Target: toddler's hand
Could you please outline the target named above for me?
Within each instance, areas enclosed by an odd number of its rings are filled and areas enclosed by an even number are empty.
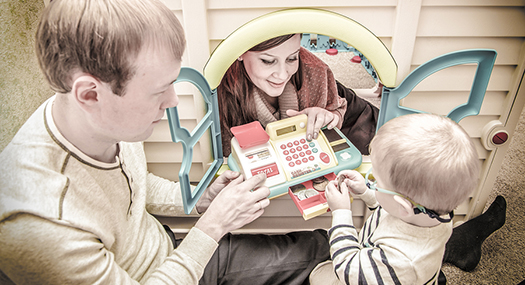
[[[338,178],[342,177],[346,177],[343,181],[345,182],[341,184],[345,184],[351,192],[352,194],[359,195],[363,194],[367,189],[367,188],[364,177],[358,172],[354,170],[344,170],[346,171],[342,171],[338,174]]]
[[[325,191],[325,195],[330,209],[333,211],[340,209],[346,209],[351,210],[351,202],[350,197],[348,192],[348,188],[344,182],[341,186],[341,189],[338,188],[337,181],[331,181],[327,186]]]

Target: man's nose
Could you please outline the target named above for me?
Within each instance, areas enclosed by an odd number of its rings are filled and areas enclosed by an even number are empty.
[[[166,95],[166,99],[161,108],[165,109],[173,107],[176,107],[179,103],[179,99],[175,91],[175,88],[173,84],[166,92],[165,97]]]

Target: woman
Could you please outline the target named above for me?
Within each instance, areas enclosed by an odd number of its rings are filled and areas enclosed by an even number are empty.
[[[366,120],[360,120],[370,125],[367,129],[373,129],[372,133],[358,149],[364,153],[368,153],[367,146],[375,130],[377,119],[377,109],[355,95],[352,91],[337,83],[332,72],[327,65],[300,45],[301,34],[292,34],[274,38],[257,45],[239,57],[227,71],[217,89],[219,98],[223,151],[224,156],[228,156],[232,150],[230,144],[232,136],[229,128],[259,120],[264,127],[271,122],[300,114],[306,114],[308,118],[306,135],[308,140],[317,138],[320,129],[325,126],[329,129],[337,127],[343,130],[347,127],[346,121],[357,123],[356,118],[349,118],[347,110],[347,100],[352,102],[351,108],[353,114],[357,106],[362,109],[368,110],[367,116],[373,118]],[[353,127],[349,127],[345,134],[351,134]],[[359,110],[357,118],[364,110]],[[356,146],[354,141],[349,137]]]

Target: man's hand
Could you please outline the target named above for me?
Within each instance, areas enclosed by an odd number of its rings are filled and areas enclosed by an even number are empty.
[[[317,139],[320,129],[325,126],[329,129],[336,127],[339,122],[340,118],[333,113],[323,108],[317,107],[311,107],[303,110],[299,112],[291,109],[287,110],[286,113],[289,117],[296,116],[302,114],[306,114],[308,118],[307,123],[306,136],[307,140]]]
[[[234,177],[227,175],[219,180],[211,186],[213,192],[210,197],[216,192],[216,196],[211,201],[206,211],[197,222],[195,226],[217,241],[226,233],[237,229],[251,222],[261,216],[264,211],[264,208],[268,206],[270,202],[268,198],[270,191],[268,187],[262,186],[266,178],[265,174],[259,174],[243,182],[243,177],[239,175],[228,183],[228,179]],[[221,190],[219,185],[225,185],[225,187]]]
[[[227,170],[222,174],[205,190],[203,194],[199,200],[196,204],[197,213],[201,214],[205,212],[213,200],[221,190],[227,186],[230,182],[239,177],[240,173],[238,172],[234,172],[230,170]]]

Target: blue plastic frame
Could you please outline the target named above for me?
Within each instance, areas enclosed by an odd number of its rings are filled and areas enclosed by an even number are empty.
[[[191,133],[185,128],[181,126],[177,107],[169,108],[166,110],[172,139],[173,142],[178,142],[182,143],[183,149],[183,157],[181,167],[179,173],[179,182],[181,190],[185,213],[189,215],[196,204],[223,163],[223,156],[220,125],[218,105],[216,91],[212,92],[204,76],[196,70],[188,67],[182,67],[179,75],[174,84],[181,82],[188,82],[196,86],[202,95],[207,107],[207,111],[199,123]],[[200,139],[209,129],[211,132],[211,136],[214,160],[201,180],[193,191],[189,178],[189,174],[193,158],[193,148]]]
[[[384,87],[383,89],[378,121],[377,130],[385,123],[389,120],[399,116],[416,113],[425,113],[422,111],[406,107],[400,106],[400,100],[407,96],[421,81],[436,72],[449,67],[457,65],[476,63],[478,64],[468,101],[465,103],[457,106],[446,116],[459,123],[465,117],[479,114],[480,109],[482,104],[495,61],[497,53],[494,49],[471,49],[452,52],[437,57],[421,65],[409,74],[397,87],[393,88]]]

